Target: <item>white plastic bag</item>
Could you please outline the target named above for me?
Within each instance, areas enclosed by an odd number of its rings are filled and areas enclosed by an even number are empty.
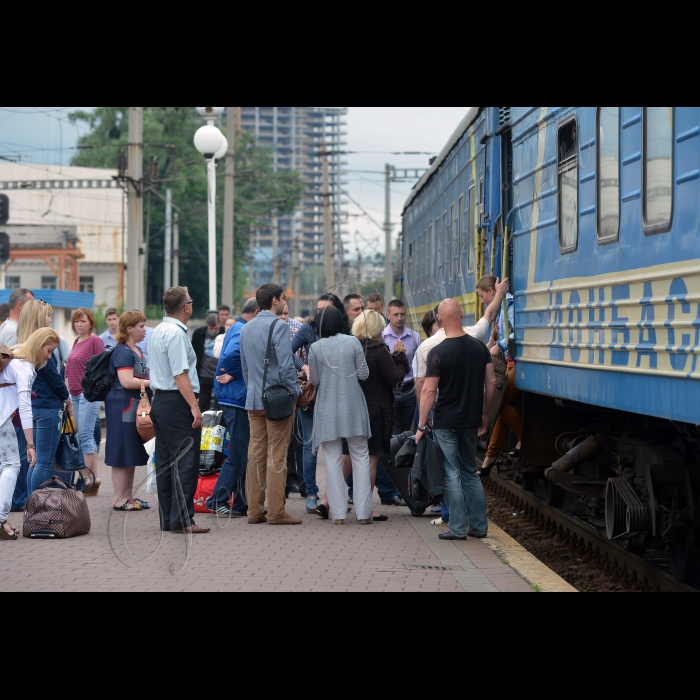
[[[147,465],[147,491],[152,494],[157,494],[156,474],[155,455],[155,447],[156,439],[155,437],[143,445],[149,457]]]

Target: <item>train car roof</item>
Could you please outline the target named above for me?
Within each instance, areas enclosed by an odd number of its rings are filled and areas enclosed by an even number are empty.
[[[449,155],[452,150],[476,119],[483,108],[484,107],[471,107],[466,115],[450,138],[445,146],[424,176],[415,185],[404,206],[404,213],[416,197],[422,190],[434,174]]]

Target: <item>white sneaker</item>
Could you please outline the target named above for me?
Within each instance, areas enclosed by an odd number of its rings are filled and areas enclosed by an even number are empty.
[[[441,517],[431,521],[431,525],[434,526],[449,526],[449,524],[444,522],[443,521]]]

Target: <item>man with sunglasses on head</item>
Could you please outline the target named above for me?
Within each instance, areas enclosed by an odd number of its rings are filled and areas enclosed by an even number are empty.
[[[200,388],[196,367],[197,358],[187,333],[187,324],[193,313],[193,301],[186,287],[175,287],[167,290],[163,297],[165,316],[162,323],[152,332],[149,344],[149,363],[151,388],[154,394],[150,416],[156,433],[156,476],[160,509],[160,522],[162,531],[189,534],[205,534],[210,530],[194,524],[194,497],[198,482],[202,416],[197,400]],[[191,437],[192,443],[184,453],[180,453],[182,442]]]
[[[19,319],[22,309],[26,303],[34,299],[34,295],[30,290],[23,288],[17,288],[11,293],[8,301],[9,307],[9,316],[5,321],[0,328],[0,345],[4,345],[10,347],[17,344],[17,328]]]

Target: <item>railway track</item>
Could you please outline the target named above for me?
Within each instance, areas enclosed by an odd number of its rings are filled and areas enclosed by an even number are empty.
[[[492,493],[511,502],[515,507],[542,529],[565,540],[580,557],[596,563],[632,590],[644,590],[676,592],[699,592],[694,587],[679,582],[669,573],[652,562],[625,549],[621,546],[602,537],[597,529],[591,525],[562,510],[548,506],[537,494],[527,491],[510,479],[492,472],[489,479],[484,481],[484,487]]]

